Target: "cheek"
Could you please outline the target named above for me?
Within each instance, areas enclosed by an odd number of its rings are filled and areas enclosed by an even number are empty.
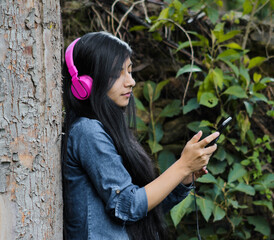
[[[119,94],[119,89],[120,87],[115,83],[110,90],[109,89],[108,96],[111,98],[113,98],[118,95],[116,94]]]

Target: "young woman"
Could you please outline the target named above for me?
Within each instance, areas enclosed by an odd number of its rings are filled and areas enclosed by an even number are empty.
[[[95,33],[89,33],[76,40],[67,48],[63,73],[63,98],[66,112],[64,125],[65,131],[62,148],[64,200],[64,239],[83,239],[102,240],[106,239],[121,240],[131,239],[146,240],[166,239],[163,214],[186,197],[191,188],[192,174],[195,173],[196,178],[207,173],[206,166],[212,153],[216,150],[216,145],[205,148],[207,144],[217,137],[218,133],[213,134],[200,141],[202,133],[197,133],[186,145],[179,159],[161,175],[157,175],[156,169],[151,160],[136,140],[129,127],[129,122],[134,122],[135,113],[132,89],[135,85],[132,75],[131,49],[126,43],[108,33],[99,32]]]

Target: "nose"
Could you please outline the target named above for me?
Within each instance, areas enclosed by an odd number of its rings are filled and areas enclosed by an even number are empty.
[[[128,74],[128,76],[126,82],[126,87],[133,87],[137,84],[136,83],[131,74]]]

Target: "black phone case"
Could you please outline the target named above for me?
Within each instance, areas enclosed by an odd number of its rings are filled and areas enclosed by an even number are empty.
[[[218,128],[218,130],[217,130],[220,134],[217,138],[212,141],[207,145],[205,146],[208,147],[214,145],[218,140],[220,136],[223,131],[227,126],[232,119],[230,116],[229,118],[228,118],[222,122],[222,123]]]

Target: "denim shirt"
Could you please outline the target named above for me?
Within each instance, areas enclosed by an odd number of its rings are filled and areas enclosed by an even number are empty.
[[[69,132],[67,147],[67,159],[63,164],[64,200],[64,235],[66,240],[84,240],[88,239],[97,240],[128,240],[128,236],[126,230],[126,224],[135,222],[145,217],[148,211],[148,205],[146,193],[144,187],[140,187],[133,184],[131,177],[123,165],[121,156],[117,152],[112,139],[105,131],[102,124],[96,120],[85,118],[79,118],[72,126]],[[191,188],[181,184],[176,187],[162,203],[164,211],[169,211],[176,204],[183,200],[188,194]]]

